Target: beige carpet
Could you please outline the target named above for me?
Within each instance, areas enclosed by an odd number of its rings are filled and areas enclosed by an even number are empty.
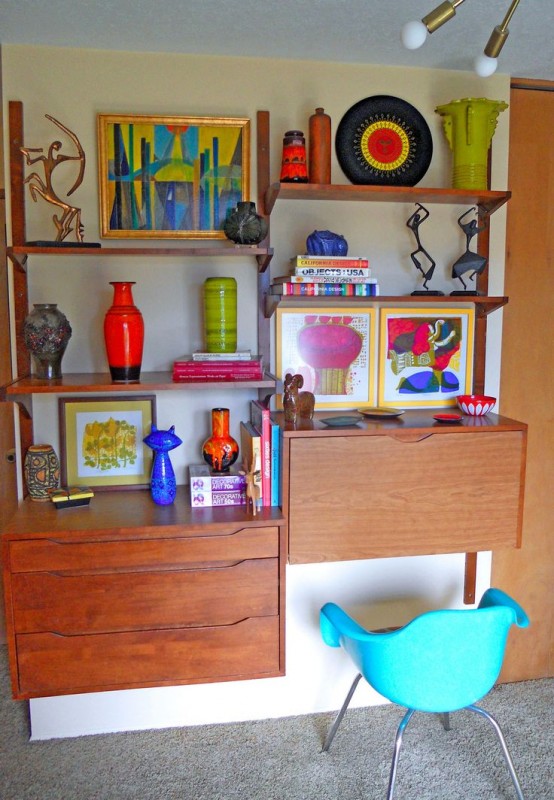
[[[114,734],[29,743],[26,704],[10,700],[6,649],[0,647],[0,800],[242,800],[384,800],[396,727],[404,711],[390,706],[348,711],[329,754],[321,754],[322,743],[333,715],[325,714],[246,723],[217,725],[163,731]],[[452,716],[452,731],[445,732],[436,716],[416,714],[406,732],[399,767],[395,800],[512,800],[516,796],[492,729],[485,721],[466,711]],[[554,800],[554,679],[499,686],[481,704],[496,717],[505,734],[527,800]]]

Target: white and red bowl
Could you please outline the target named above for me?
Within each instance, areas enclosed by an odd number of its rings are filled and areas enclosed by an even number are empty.
[[[471,395],[460,395],[456,397],[457,403],[460,409],[466,414],[474,416],[481,416],[491,411],[496,403],[496,397],[474,394]]]

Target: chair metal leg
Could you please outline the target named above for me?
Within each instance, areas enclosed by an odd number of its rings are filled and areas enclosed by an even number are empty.
[[[474,705],[471,705],[466,708],[482,716],[489,721],[496,733],[500,743],[507,766],[519,800],[524,800],[524,796],[522,792],[508,748],[498,722],[494,718],[490,713],[479,707]]]
[[[450,731],[451,729],[449,712],[444,712],[439,714],[440,717],[442,722],[443,727],[445,731]]]
[[[387,796],[387,800],[392,800],[399,756],[403,734],[410,720],[415,712],[415,709],[409,709],[401,720],[397,730],[393,755],[393,759],[391,767]]]
[[[354,679],[341,708],[336,717],[328,733],[322,748],[322,752],[327,752],[331,745],[335,735],[342,720],[358,684],[362,676],[359,672]]]

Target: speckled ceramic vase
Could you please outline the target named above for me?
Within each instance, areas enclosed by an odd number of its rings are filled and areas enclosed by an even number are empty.
[[[34,375],[39,378],[50,379],[62,377],[61,362],[72,333],[71,326],[65,315],[60,311],[55,303],[34,304],[33,311],[25,318],[23,326],[24,342],[32,357]]]

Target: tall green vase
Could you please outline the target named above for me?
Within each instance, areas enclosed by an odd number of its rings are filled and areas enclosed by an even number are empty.
[[[235,278],[219,278],[213,277],[206,279],[204,286],[204,315],[206,351],[212,353],[231,353],[236,351],[237,345],[237,286]]]
[[[496,129],[498,114],[509,107],[507,103],[483,98],[464,98],[439,106],[434,110],[443,117],[444,132],[453,154],[452,188],[464,189],[488,190],[488,153],[493,136]]]

